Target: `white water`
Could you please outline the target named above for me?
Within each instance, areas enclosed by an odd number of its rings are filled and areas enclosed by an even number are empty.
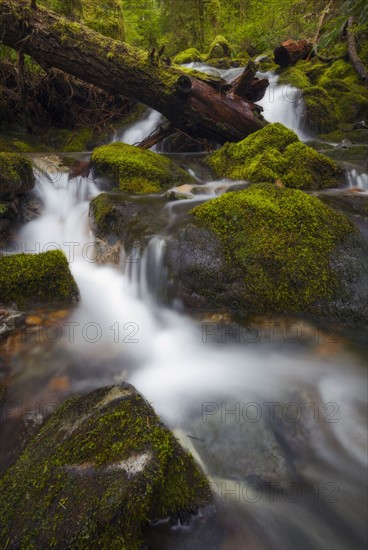
[[[127,128],[114,139],[114,141],[120,141],[132,145],[136,145],[152,134],[158,127],[162,123],[164,119],[162,115],[158,112],[152,109],[147,109],[143,116],[141,120],[131,125]]]
[[[348,183],[349,187],[353,189],[357,189],[361,191],[361,192],[368,193],[368,174],[363,172],[360,172],[355,169],[352,169],[347,171],[347,175]]]

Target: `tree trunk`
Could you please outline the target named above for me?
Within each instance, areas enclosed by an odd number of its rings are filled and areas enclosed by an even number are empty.
[[[75,22],[70,21],[40,7],[35,11],[29,9],[29,0],[0,0],[0,37],[4,44],[31,56],[45,69],[54,67],[96,86],[110,93],[132,97],[138,101],[160,112],[171,122],[174,127],[196,137],[203,137],[221,144],[227,141],[238,141],[264,126],[265,122],[260,113],[260,108],[247,100],[216,90],[205,82],[192,77],[177,69],[166,65],[157,58],[123,43],[105,37]]]
[[[299,60],[307,58],[313,48],[313,43],[309,41],[305,40],[288,40],[280,44],[282,45],[274,50],[274,59],[277,64],[282,67],[286,67],[295,63]]]
[[[353,27],[354,17],[348,17],[347,29],[348,51],[349,57],[356,71],[359,75],[361,79],[367,81],[368,77],[368,74],[366,70],[357,53],[355,41],[355,37],[354,32],[352,28]]]

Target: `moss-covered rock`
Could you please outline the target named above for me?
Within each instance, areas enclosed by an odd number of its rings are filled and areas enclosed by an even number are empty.
[[[327,207],[317,198],[296,190],[282,188],[269,184],[252,185],[248,190],[229,193],[196,207],[193,211],[194,216],[199,219],[216,235],[222,246],[226,257],[227,267],[225,271],[236,271],[238,308],[240,311],[267,312],[323,312],[323,304],[328,304],[340,291],[339,274],[331,268],[331,257],[336,247],[350,234],[356,233],[352,224],[344,215],[335,212]],[[229,277],[229,285],[234,279],[234,275]]]
[[[317,86],[314,86],[303,90],[303,100],[305,105],[306,115],[306,123],[309,130],[316,134],[321,133],[329,132],[336,128],[339,122],[338,116],[335,107],[335,102],[328,94],[325,89]]]
[[[340,125],[338,129],[332,132],[325,134],[321,134],[319,137],[324,140],[335,143],[339,143],[345,139],[349,141],[354,144],[368,144],[368,129],[353,129],[353,125]]]
[[[206,59],[206,64],[214,68],[216,68],[222,70],[227,70],[233,67],[233,62],[231,58],[229,57],[226,57],[222,58],[212,58]]]
[[[208,53],[206,59],[210,60],[211,59],[218,59],[222,58],[231,57],[232,49],[229,43],[226,38],[221,35],[217,35],[212,42],[209,47]]]
[[[173,59],[173,63],[178,64],[178,65],[185,64],[193,62],[201,62],[203,61],[203,57],[199,51],[195,48],[190,48],[188,49],[183,51],[177,54]]]
[[[38,434],[31,441],[15,465],[8,470],[0,482],[1,494],[0,521],[1,539],[7,542],[7,548],[82,548],[128,548],[132,550],[140,548],[143,539],[142,530],[151,520],[169,517],[188,521],[190,515],[211,501],[211,494],[207,481],[190,456],[185,453],[169,430],[165,427],[144,398],[129,383],[99,389],[85,396],[70,399],[52,415]]]
[[[285,69],[281,73],[279,77],[278,84],[288,84],[292,86],[301,90],[311,87],[311,83],[305,73],[304,73],[299,69],[294,66]]]
[[[97,175],[108,177],[118,184],[119,190],[134,194],[158,193],[167,189],[175,184],[183,183],[191,180],[191,178],[186,172],[173,162],[164,156],[159,154],[122,143],[112,143],[114,144],[99,147],[94,150],[92,156],[92,162]]]
[[[35,184],[35,180],[30,160],[23,156],[16,153],[6,153],[2,152],[0,155],[0,195],[13,194],[22,194],[31,190]]]
[[[313,189],[335,187],[343,184],[343,173],[337,164],[306,145],[300,142],[296,134],[278,123],[268,125],[264,128],[252,134],[239,143],[228,143],[209,157],[208,162],[217,175],[236,180],[247,180],[253,182],[274,182],[279,178],[286,187]]]
[[[74,302],[78,300],[79,296],[78,288],[71,274],[66,257],[60,250],[53,250],[38,254],[19,254],[0,257],[0,299],[3,304],[15,304],[20,307],[56,302]]]

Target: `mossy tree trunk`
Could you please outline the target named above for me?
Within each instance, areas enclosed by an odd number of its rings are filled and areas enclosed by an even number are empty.
[[[206,83],[160,61],[155,55],[151,55],[125,44],[103,36],[78,23],[70,21],[40,7],[36,11],[31,9],[29,0],[0,0],[0,38],[4,44],[31,56],[46,70],[53,67],[61,70],[111,93],[131,97],[144,104],[157,110],[167,117],[174,127],[196,137],[201,137],[221,143],[228,141],[239,141],[249,134],[262,128],[265,123],[259,112],[259,108],[250,101],[215,89]]]

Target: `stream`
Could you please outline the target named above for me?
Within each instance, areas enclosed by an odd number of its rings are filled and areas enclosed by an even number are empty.
[[[1,471],[12,461],[26,434],[33,430],[67,397],[123,381],[130,382],[143,394],[184,446],[192,453],[210,479],[217,509],[199,513],[189,525],[171,525],[165,521],[147,528],[146,538],[149,549],[218,550],[263,549],[267,550],[360,549],[366,548],[367,474],[366,400],[367,396],[366,341],[365,331],[323,327],[306,318],[287,317],[257,318],[245,327],[226,317],[205,312],[195,316],[184,314],[178,301],[163,302],[161,290],[166,284],[165,249],[171,223],[181,217],[181,201],[167,204],[162,211],[168,230],[163,235],[153,235],[147,247],[135,247],[130,254],[121,254],[119,267],[98,266],[94,256],[94,239],[88,223],[89,200],[106,188],[103,181],[80,177],[70,180],[66,168],[52,169],[40,165],[35,154],[36,195],[43,205],[41,215],[20,228],[13,251],[38,252],[53,248],[64,249],[81,294],[81,302],[71,309],[37,308],[28,315],[27,327],[11,336],[3,343],[2,380],[8,387],[7,403],[2,416]],[[301,140],[309,139],[302,126],[303,110],[296,89],[277,86],[277,80],[271,73],[271,89],[260,103],[267,121],[279,121],[297,132]],[[231,182],[211,180],[201,164],[202,154],[173,155],[203,185],[203,193],[183,202],[197,203],[225,191]],[[148,109],[140,121],[121,131],[115,139],[134,144],[150,134],[160,122],[162,116]],[[347,165],[347,185],[368,192],[368,176],[363,167]],[[243,70],[218,71],[225,78],[232,78]],[[214,69],[193,63],[194,68],[210,72]]]

